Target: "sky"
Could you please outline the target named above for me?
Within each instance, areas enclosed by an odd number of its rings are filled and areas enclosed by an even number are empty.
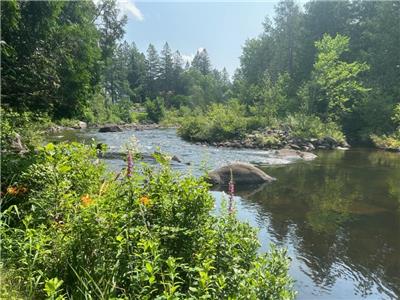
[[[178,50],[187,59],[192,59],[198,48],[205,48],[209,54],[213,67],[220,70],[225,67],[231,76],[239,65],[239,57],[246,39],[257,37],[262,31],[262,23],[267,15],[273,16],[273,9],[277,2],[263,2],[259,1],[247,2],[239,2],[235,0],[214,2],[208,1],[161,1],[146,1],[120,0],[120,8],[128,17],[125,38],[128,42],[135,42],[140,51],[145,52],[150,42],[156,46],[157,50],[161,50],[166,41],[173,51]]]

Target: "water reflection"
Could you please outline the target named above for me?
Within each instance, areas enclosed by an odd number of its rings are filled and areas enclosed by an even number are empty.
[[[256,207],[258,219],[268,219],[268,232],[274,241],[293,249],[301,270],[321,291],[327,290],[324,300],[329,295],[336,299],[340,298],[337,285],[342,287],[353,284],[354,295],[346,295],[345,299],[370,297],[374,299],[378,298],[397,299],[400,295],[400,249],[399,194],[400,185],[399,154],[360,150],[351,151],[320,152],[317,160],[312,162],[264,168],[267,173],[277,178],[276,182],[257,189],[242,190],[238,191],[244,203]],[[300,294],[300,298],[307,299],[315,298],[322,299],[320,294],[315,295],[310,291],[303,290]]]

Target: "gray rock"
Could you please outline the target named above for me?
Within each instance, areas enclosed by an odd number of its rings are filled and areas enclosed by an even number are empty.
[[[308,151],[310,151],[315,150],[315,149],[314,145],[310,142],[309,142],[305,145],[308,149]]]
[[[173,157],[172,155],[171,161],[176,161],[174,162],[182,163],[182,162],[175,154]]]
[[[21,138],[21,137],[17,132],[14,137],[11,141],[10,145],[13,151],[14,150],[15,152],[22,153],[27,152],[27,150],[26,146],[22,143]]]
[[[87,123],[82,121],[78,121],[73,127],[75,129],[86,129],[87,127]]]
[[[105,126],[100,128],[99,131],[100,132],[121,132],[123,131],[121,127],[117,125],[112,125],[110,126]]]
[[[289,158],[302,159],[306,161],[309,161],[314,159],[318,156],[314,154],[313,153],[300,151],[291,149],[282,149],[280,150],[275,151],[275,153],[278,157],[285,158]]]
[[[333,138],[329,136],[327,136],[323,138],[324,143],[325,143],[331,146],[333,145],[337,145],[337,141]]]
[[[232,173],[233,181],[237,184],[256,184],[273,181],[275,179],[256,167],[252,165],[247,163],[237,162],[222,167],[213,171],[208,174],[211,183],[224,185],[228,184],[231,178],[231,171]]]

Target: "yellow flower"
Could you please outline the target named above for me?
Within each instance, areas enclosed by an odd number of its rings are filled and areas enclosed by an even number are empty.
[[[89,194],[85,194],[85,195],[81,197],[81,199],[82,205],[86,207],[92,204],[93,203],[93,199],[91,198],[90,198]]]
[[[148,206],[150,203],[150,199],[146,196],[142,196],[140,199],[140,203],[146,206]]]

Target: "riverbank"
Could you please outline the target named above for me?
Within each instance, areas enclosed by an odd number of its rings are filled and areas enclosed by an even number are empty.
[[[242,148],[266,150],[291,149],[309,152],[320,149],[327,150],[339,149],[346,150],[351,146],[345,141],[339,141],[331,136],[327,136],[322,138],[308,138],[292,137],[289,130],[269,129],[258,130],[246,135],[242,138],[219,142],[213,142],[207,143],[213,146],[219,147]]]

